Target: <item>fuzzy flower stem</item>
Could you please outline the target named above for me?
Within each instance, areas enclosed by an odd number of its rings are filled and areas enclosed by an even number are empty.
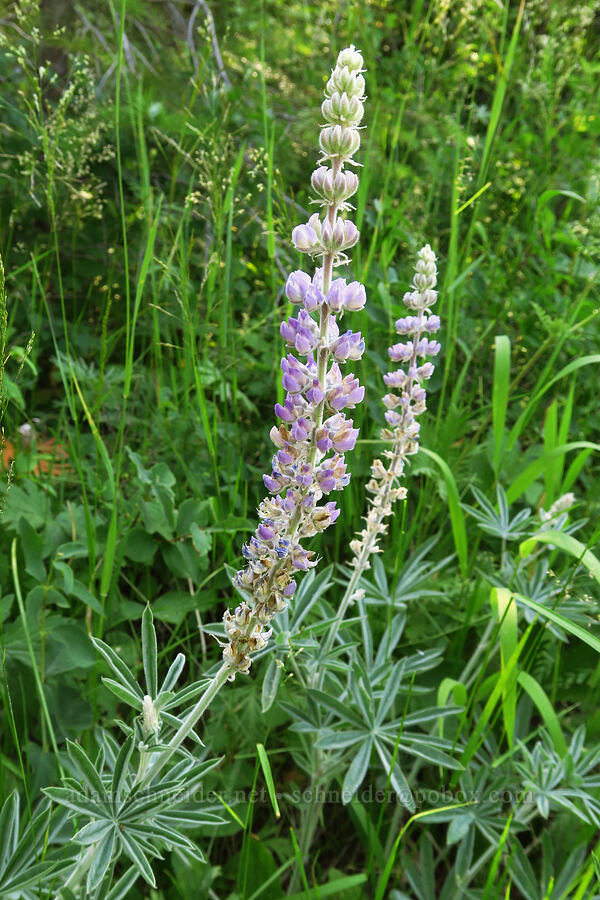
[[[230,672],[229,668],[224,662],[209,683],[206,689],[197,702],[184,719],[179,728],[172,737],[164,751],[153,755],[153,760],[143,775],[140,784],[148,783],[156,777],[187,737],[228,679]]]

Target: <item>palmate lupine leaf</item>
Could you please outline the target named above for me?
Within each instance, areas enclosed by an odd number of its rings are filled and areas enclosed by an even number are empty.
[[[103,898],[110,887],[116,862],[124,855],[133,863],[115,896],[124,896],[129,886],[140,876],[153,886],[152,860],[162,858],[162,849],[174,849],[184,857],[203,862],[203,854],[182,831],[200,824],[220,825],[225,821],[221,817],[201,809],[189,810],[190,800],[208,771],[219,763],[219,759],[198,759],[184,749],[179,749],[179,759],[161,776],[143,784],[140,777],[152,756],[166,748],[164,733],[180,727],[182,719],[163,710],[193,700],[205,684],[198,683],[176,693],[171,690],[183,668],[184,656],[179,654],[163,682],[168,688],[157,695],[158,681],[155,632],[151,612],[147,610],[143,624],[142,649],[146,687],[153,695],[145,694],[127,667],[108,646],[99,641],[94,643],[116,677],[104,680],[140,714],[132,727],[121,722],[126,737],[121,747],[108,732],[96,731],[99,751],[94,762],[77,743],[67,742],[69,758],[81,781],[66,777],[60,787],[49,787],[45,793],[59,805],[77,815],[82,825],[72,841],[89,860],[85,875],[87,895],[97,898],[99,890]]]
[[[511,521],[509,514],[509,507],[506,494],[502,487],[498,484],[497,491],[498,513],[482,492],[473,485],[471,489],[481,508],[481,510],[466,504],[462,504],[463,508],[478,522],[480,528],[487,533],[507,541],[518,540],[527,534],[527,529],[522,527],[531,515],[531,509],[525,509],[516,514]]]
[[[29,896],[27,889],[35,884],[37,889],[73,866],[73,853],[65,845],[65,838],[61,836],[67,817],[66,811],[61,809],[51,810],[48,802],[44,800],[30,822],[21,830],[20,823],[20,807],[18,794],[14,791],[7,798],[0,812],[0,896]]]
[[[321,749],[338,752],[339,766],[345,768],[342,790],[343,803],[348,803],[365,778],[374,749],[389,778],[393,789],[407,809],[415,810],[414,801],[398,759],[392,765],[392,759],[397,750],[421,758],[427,762],[453,769],[462,769],[461,764],[452,757],[453,744],[436,735],[405,730],[407,725],[436,725],[440,719],[458,713],[460,708],[436,707],[417,711],[404,718],[387,720],[400,690],[405,671],[413,671],[403,659],[390,668],[389,663],[385,666],[385,675],[376,671],[377,681],[372,678],[373,674],[356,655],[349,673],[348,686],[341,692],[339,700],[323,691],[309,689],[306,694],[308,706],[320,711],[323,718],[306,716],[296,709],[294,730],[316,733],[316,746]],[[377,689],[380,677],[384,682],[382,691]]]

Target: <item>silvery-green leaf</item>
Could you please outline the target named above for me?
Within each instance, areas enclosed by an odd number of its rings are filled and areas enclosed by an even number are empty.
[[[123,788],[126,784],[130,761],[134,747],[134,738],[132,734],[124,743],[120,750],[114,766],[112,781],[112,794],[113,804],[118,804]]]
[[[9,857],[13,854],[18,842],[19,820],[19,796],[17,791],[13,791],[7,798],[4,803],[0,815],[0,874],[4,871]]]
[[[89,893],[95,889],[102,881],[110,865],[112,859],[115,841],[115,829],[113,826],[99,843],[96,849],[87,877],[87,889]]]
[[[21,866],[8,877],[0,881],[0,896],[4,897],[21,896],[20,892],[35,884],[39,884],[41,880],[47,876],[53,871],[56,873],[72,867],[72,862],[45,861],[25,867]]]
[[[373,743],[372,738],[367,738],[359,748],[345,776],[342,789],[342,800],[344,804],[349,803],[363,781],[369,765]]]
[[[265,713],[271,708],[276,696],[278,687],[281,677],[282,668],[277,659],[272,659],[267,667],[264,678],[262,688],[262,712]]]
[[[328,731],[322,734],[315,742],[315,746],[324,749],[340,749],[355,745],[358,742],[364,741],[365,735],[365,730],[351,730],[342,732]]]
[[[309,690],[308,694],[310,698],[323,707],[333,713],[339,718],[358,728],[364,728],[365,724],[355,712],[348,706],[331,696],[321,691],[313,690]]]
[[[120,682],[142,701],[143,693],[130,670],[110,646],[101,640],[92,637],[91,640],[94,646],[103,657]]]
[[[159,694],[168,693],[172,691],[178,679],[185,664],[186,659],[184,653],[178,653],[170,667],[160,689]]]
[[[153,872],[149,862],[139,842],[125,830],[119,833],[119,839],[125,853],[129,857],[139,873],[147,883],[156,889],[156,884]]]
[[[387,778],[389,778],[392,788],[400,801],[410,812],[414,812],[416,808],[413,796],[407,781],[402,771],[397,758],[392,769],[392,757],[379,741],[375,740],[375,746]]]
[[[79,770],[85,783],[96,795],[97,799],[104,800],[106,797],[106,791],[101,778],[91,761],[80,744],[67,739],[67,751],[70,758],[75,764]]]
[[[156,632],[153,623],[153,616],[149,605],[147,605],[144,610],[142,617],[142,624],[141,628],[142,636],[142,650],[143,664],[146,683],[147,693],[153,700],[156,696],[158,691],[157,658],[157,643]]]
[[[195,828],[204,825],[216,825],[229,824],[229,821],[214,813],[202,810],[184,808],[180,809],[175,808],[161,811],[159,815],[159,819],[168,822],[174,826]]]
[[[76,793],[73,789],[65,787],[49,787],[42,790],[45,794],[57,803],[75,811],[80,814],[94,818],[105,818],[106,812],[99,804],[95,803],[87,797],[80,793]]]
[[[102,677],[102,681],[110,691],[116,695],[121,700],[139,712],[141,712],[143,707],[143,701],[140,696],[121,683],[106,677]]]
[[[113,823],[108,819],[98,819],[87,824],[82,828],[73,836],[72,840],[76,843],[84,845],[89,845],[100,841],[113,826]]]
[[[132,866],[122,875],[109,892],[104,900],[125,900],[130,890],[138,879],[138,871],[136,867]]]

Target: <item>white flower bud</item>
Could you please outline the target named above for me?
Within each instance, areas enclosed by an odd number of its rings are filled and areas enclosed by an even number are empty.
[[[360,136],[358,131],[353,128],[343,127],[338,124],[327,126],[322,129],[319,140],[321,148],[325,157],[334,160],[348,161],[356,153],[360,146]]]
[[[150,696],[146,695],[143,699],[143,728],[147,735],[156,734],[160,731],[160,719]]]
[[[354,45],[351,44],[348,48],[343,49],[338,55],[336,67],[341,68],[345,66],[352,72],[358,72],[362,70],[364,61],[360,52],[355,49]]]
[[[345,126],[355,127],[360,123],[364,112],[362,103],[357,97],[349,98],[346,93],[339,93],[336,91],[327,99],[322,103],[322,114],[327,121],[332,124],[338,124]]]

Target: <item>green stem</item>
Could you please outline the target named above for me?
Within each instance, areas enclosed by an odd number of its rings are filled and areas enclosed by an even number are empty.
[[[142,776],[140,783],[150,782],[156,777],[192,730],[232,673],[232,669],[226,664],[222,665],[198,701],[184,719],[181,725],[169,742],[168,746],[163,752],[156,754],[153,761]]]

